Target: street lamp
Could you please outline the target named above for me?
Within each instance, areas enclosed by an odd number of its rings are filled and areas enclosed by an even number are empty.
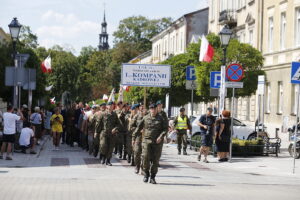
[[[14,59],[15,61],[16,47],[16,43],[18,39],[20,31],[20,30],[22,26],[18,21],[16,17],[15,17],[8,26],[10,31],[11,36],[13,43],[13,53]]]
[[[231,30],[228,25],[225,25],[222,30],[221,30],[219,34],[221,43],[223,47],[224,55],[223,61],[223,65],[226,65],[226,53],[227,47],[229,43],[233,33],[232,34],[232,30]]]
[[[13,57],[15,69],[14,76],[14,83],[13,100],[13,105],[15,108],[18,107],[18,100],[20,96],[21,87],[17,85],[16,79],[17,75],[16,75],[17,73],[18,63],[16,59],[16,44],[19,36],[20,30],[22,26],[18,21],[16,17],[15,17],[8,26],[9,27],[12,40],[13,46]]]

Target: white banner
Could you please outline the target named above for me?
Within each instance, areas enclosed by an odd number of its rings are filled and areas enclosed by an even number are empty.
[[[171,66],[169,65],[165,65],[143,64],[123,64],[122,66],[121,79],[121,84],[127,86],[133,86],[152,87],[171,87]]]

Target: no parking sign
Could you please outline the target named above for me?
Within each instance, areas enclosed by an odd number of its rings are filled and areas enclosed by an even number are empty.
[[[241,65],[237,64],[232,64],[228,66],[226,70],[226,75],[227,79],[231,81],[236,82],[240,81],[242,79],[244,75],[244,71]]]

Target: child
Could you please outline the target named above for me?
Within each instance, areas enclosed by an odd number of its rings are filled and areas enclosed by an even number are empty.
[[[54,150],[59,150],[58,146],[59,148],[61,134],[63,131],[63,126],[62,128],[63,122],[63,118],[60,112],[59,108],[55,108],[54,111],[55,114],[53,114],[50,120],[52,125],[52,129],[53,139]]]

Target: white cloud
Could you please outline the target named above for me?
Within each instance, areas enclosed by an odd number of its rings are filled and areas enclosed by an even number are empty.
[[[64,14],[52,11],[53,10],[49,10],[41,16],[41,21],[42,19],[43,24],[47,24],[49,25],[44,25],[38,28],[36,32],[40,40],[39,42],[41,46],[44,46],[48,48],[56,44],[60,45],[67,44],[72,44],[75,46],[76,52],[80,52],[81,46],[85,46],[93,44],[96,45],[98,39],[97,35],[100,31],[100,24],[92,21],[86,20],[82,20],[77,17],[72,13],[68,14]],[[85,38],[84,40],[81,38]]]

